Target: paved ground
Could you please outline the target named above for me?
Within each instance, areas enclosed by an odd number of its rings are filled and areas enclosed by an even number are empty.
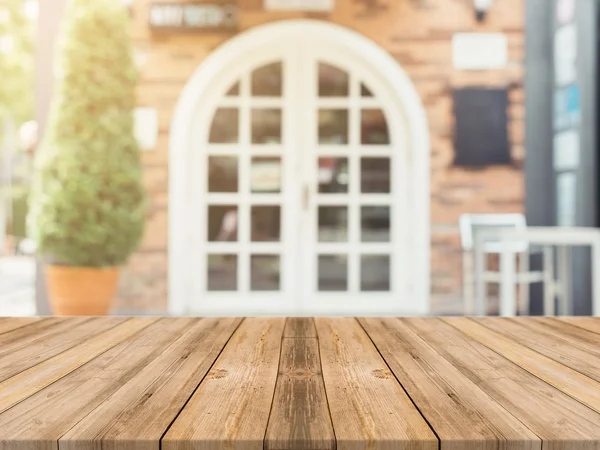
[[[26,316],[35,314],[35,293],[34,289],[35,269],[35,264],[33,259],[25,257],[0,257],[0,316]]]

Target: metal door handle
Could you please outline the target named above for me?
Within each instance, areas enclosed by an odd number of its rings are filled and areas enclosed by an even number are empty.
[[[310,189],[308,184],[305,184],[303,188],[303,206],[304,210],[308,210],[309,206],[310,198]]]

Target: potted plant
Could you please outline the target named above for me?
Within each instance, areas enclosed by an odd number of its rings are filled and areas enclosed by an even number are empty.
[[[37,243],[38,251],[46,262],[46,276],[50,303],[56,315],[102,315],[108,313],[116,293],[119,269],[138,246],[143,232],[145,213],[145,204],[139,150],[133,131],[133,111],[135,104],[136,73],[129,33],[128,16],[123,3],[117,0],[70,0],[60,42],[57,81],[46,134],[36,158],[36,169],[32,186],[28,224],[31,236]]]

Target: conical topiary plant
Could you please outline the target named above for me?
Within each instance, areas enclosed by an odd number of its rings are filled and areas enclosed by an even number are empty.
[[[135,100],[136,73],[130,40],[128,15],[121,0],[70,0],[60,41],[56,87],[52,104],[47,131],[37,158],[28,222],[31,236],[37,243],[39,252],[52,266],[92,268],[115,267],[123,264],[139,244],[144,227],[145,207],[139,149],[133,133],[133,111]]]

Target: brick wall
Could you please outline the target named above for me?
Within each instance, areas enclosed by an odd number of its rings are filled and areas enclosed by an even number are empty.
[[[263,0],[238,0],[241,30],[276,20],[305,17],[326,20],[355,30],[367,36],[389,52],[409,75],[418,90],[427,113],[431,134],[431,151],[432,283],[434,311],[460,311],[461,267],[457,220],[462,212],[522,212],[524,205],[524,179],[520,166],[524,157],[523,141],[524,135],[523,63],[524,59],[524,0],[495,0],[484,24],[475,22],[472,0],[335,0],[335,9],[331,14],[265,12],[262,8]],[[119,310],[158,312],[165,310],[167,302],[168,180],[168,140],[169,126],[176,101],[188,78],[209,53],[233,35],[223,33],[186,35],[174,33],[158,36],[151,34],[146,23],[150,0],[134,0],[132,33],[142,72],[138,105],[158,108],[160,127],[158,146],[155,151],[144,153],[145,181],[151,200],[146,233],[141,249],[131,260],[122,277],[119,304]],[[497,167],[474,171],[453,167],[451,88],[469,85],[510,87],[510,138],[516,167]],[[509,66],[502,70],[469,72],[453,70],[451,60],[451,39],[454,32],[485,31],[506,33],[509,45]]]

